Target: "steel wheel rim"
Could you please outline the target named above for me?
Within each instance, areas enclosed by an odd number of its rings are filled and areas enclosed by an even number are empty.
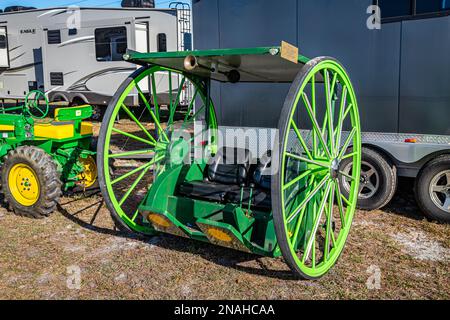
[[[446,213],[450,213],[450,170],[446,170],[435,175],[431,181],[429,189],[429,193],[432,200],[435,205],[440,209],[446,212]],[[446,181],[445,185],[441,184],[445,181]]]
[[[274,217],[283,222],[281,227],[274,221],[278,239],[283,238],[287,242],[289,253],[285,248],[281,247],[282,252],[289,265],[304,277],[313,279],[323,276],[336,262],[344,247],[350,228],[357,202],[360,175],[361,159],[361,135],[358,110],[356,98],[350,79],[342,66],[332,58],[322,60],[316,59],[305,65],[306,71],[302,74],[299,89],[293,87],[299,83],[294,82],[284,108],[290,107],[290,113],[287,122],[281,131],[280,172],[275,182],[277,187],[272,190],[280,195],[273,194]],[[321,129],[315,116],[316,75],[322,72],[325,81],[324,92],[326,103],[326,114],[331,111],[332,100],[338,83],[342,85],[342,93],[341,100],[338,105],[339,115],[338,120],[334,126],[334,109],[331,117],[324,117],[324,124]],[[307,144],[294,120],[301,99],[312,122],[312,136],[309,149]],[[353,166],[352,182],[348,200],[341,192],[338,179],[343,173],[338,169],[341,161],[351,157]],[[294,158],[307,164],[305,170],[295,178],[286,183],[287,158]],[[325,215],[325,242],[323,246],[323,261],[316,261],[316,237],[322,215]],[[290,199],[285,195],[285,190],[304,180],[306,187],[302,200],[298,200],[299,194]],[[305,152],[300,155],[291,154],[287,149],[289,135],[294,132],[299,144]],[[309,211],[316,212],[311,230],[302,234],[301,227],[305,216],[310,216]],[[337,235],[335,235],[334,200],[338,203],[338,208],[342,224]],[[318,174],[310,171],[316,166],[325,166],[324,155],[328,156],[326,164],[329,175],[322,172],[320,182],[316,181]],[[342,139],[343,126],[346,116],[350,118],[352,128],[346,140]],[[287,215],[286,202],[292,203],[292,198],[299,203],[294,209],[290,208]],[[302,250],[298,249],[300,236],[305,238],[305,245]],[[306,92],[306,86],[311,83],[311,100]],[[288,101],[293,89],[296,90],[293,101]],[[318,194],[322,197],[321,202],[312,201]],[[345,152],[351,144],[354,150],[349,154]],[[318,144],[322,144],[322,152],[319,152]],[[334,129],[325,131],[326,126]],[[296,255],[302,251],[302,258]],[[347,206],[344,211],[344,200]],[[325,146],[329,143],[328,150]]]
[[[369,163],[365,161],[361,161],[361,177],[360,186],[359,199],[368,199],[372,197],[378,191],[379,187],[380,180],[378,172],[375,170],[374,166]],[[341,181],[345,191],[348,193],[350,192],[350,185],[348,182],[348,178],[344,176],[341,176]],[[352,165],[351,163],[344,166],[343,172],[349,175],[351,170]],[[367,193],[362,193],[366,188],[371,192]],[[369,170],[365,170],[364,171],[365,167],[369,167]],[[369,183],[373,187],[368,187]]]
[[[151,142],[146,150],[136,150],[135,155],[139,155],[150,154],[152,149],[156,157],[154,163],[150,164],[153,160],[147,163],[148,167],[142,168],[138,172],[138,185],[149,172],[151,167],[155,167],[156,164],[160,165],[165,159],[164,150],[159,147],[168,146],[169,135],[173,132],[175,125],[172,126],[171,130],[165,130],[156,124],[159,116],[156,113],[154,106],[159,105],[158,101],[154,99],[156,91],[153,91],[156,86],[156,73],[167,72],[171,80],[173,75],[178,75],[191,82],[195,87],[194,99],[197,97],[201,98],[204,104],[206,100],[205,95],[205,91],[199,81],[190,78],[178,71],[157,66],[153,66],[148,68],[141,68],[130,82],[121,93],[115,104],[109,107],[113,108],[110,117],[106,119],[102,126],[107,126],[104,137],[104,144],[101,146],[102,150],[103,158],[98,160],[99,166],[102,166],[102,174],[98,178],[104,181],[99,185],[104,186],[102,192],[111,202],[107,202],[109,209],[114,211],[116,214],[132,231],[144,234],[153,234],[154,230],[151,225],[145,222],[138,222],[138,211],[126,212],[123,207],[124,202],[116,197],[113,187],[119,178],[111,179],[112,171],[111,156],[118,158],[110,153],[111,136],[113,131],[117,133],[117,128],[114,130],[115,120],[121,110],[126,112],[130,119],[134,121],[137,126],[140,119],[131,119],[130,110],[126,105],[125,101],[130,95],[133,90],[137,90],[141,99],[146,99],[142,95],[142,90],[140,86],[141,81],[148,77],[151,82],[149,90],[153,96],[153,108],[148,98],[144,106],[153,111],[151,116],[155,123],[153,131],[157,132],[157,136],[153,136],[153,140],[147,135],[151,129],[144,131],[145,128],[140,127],[141,133],[145,132],[147,142]],[[217,122],[215,117],[214,108],[211,102],[210,109],[210,129],[217,129]],[[170,96],[171,101],[174,101],[174,111],[178,107],[177,103],[181,97],[180,91],[184,84],[184,82],[178,87],[177,96]],[[155,177],[161,172],[160,168],[152,170]],[[127,195],[129,197],[136,187],[133,182],[130,186],[131,193]],[[172,104],[168,108],[172,117]],[[154,181],[146,189],[148,193]],[[193,108],[193,102],[189,106]],[[186,115],[189,116],[189,109]]]

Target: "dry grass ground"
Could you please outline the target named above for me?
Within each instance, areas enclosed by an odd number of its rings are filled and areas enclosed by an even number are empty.
[[[65,197],[58,212],[47,220],[32,220],[11,215],[4,208],[0,208],[0,298],[5,299],[214,299],[450,299],[450,226],[431,223],[422,219],[410,194],[410,181],[405,181],[393,204],[384,211],[369,212],[358,212],[346,249],[339,262],[329,274],[317,282],[294,280],[281,259],[262,258],[210,245],[164,235],[148,239],[141,239],[120,233],[114,229],[108,213],[99,194],[85,199],[81,196]],[[81,269],[81,285],[79,290],[67,285],[73,266]],[[367,284],[371,270],[381,269],[380,289],[368,289]]]
[[[263,258],[206,244],[165,235],[143,240],[114,230],[109,214],[99,194],[86,198],[78,195],[63,198],[58,211],[47,220],[34,220],[18,217],[8,213],[4,206],[0,207],[0,299],[450,299],[450,225],[441,225],[425,221],[419,211],[412,195],[411,181],[404,180],[392,204],[382,211],[357,213],[347,246],[337,265],[328,275],[316,282],[295,280],[282,259]],[[377,268],[380,272],[380,289],[368,289],[367,282]],[[74,289],[72,271],[81,270],[81,286]]]

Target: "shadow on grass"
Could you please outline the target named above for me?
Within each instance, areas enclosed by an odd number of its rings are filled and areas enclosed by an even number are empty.
[[[398,188],[394,197],[390,203],[384,208],[382,210],[390,213],[402,216],[409,219],[418,220],[423,220],[424,216],[421,211],[416,202],[414,194],[414,179],[410,178],[399,178]]]
[[[66,206],[86,199],[80,198],[81,199],[72,200],[58,206],[58,210],[64,217],[83,228],[102,234],[136,240],[163,248],[180,252],[188,252],[201,257],[209,261],[218,265],[234,269],[242,272],[285,280],[299,280],[292,272],[285,270],[274,270],[270,269],[265,265],[260,256],[243,252],[241,252],[186,238],[181,239],[178,237],[167,234],[160,234],[152,237],[140,235],[122,231],[116,227],[112,228],[101,227],[94,225],[96,219],[101,210],[104,205],[103,199],[87,206],[72,213],[65,209]],[[79,217],[82,212],[96,208],[90,219],[86,220]],[[243,266],[239,264],[254,261],[260,267]],[[98,194],[99,192],[90,195]]]

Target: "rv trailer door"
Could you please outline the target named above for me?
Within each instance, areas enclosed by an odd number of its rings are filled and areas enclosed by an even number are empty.
[[[8,47],[7,31],[6,27],[0,27],[0,68],[9,68],[9,64]]]

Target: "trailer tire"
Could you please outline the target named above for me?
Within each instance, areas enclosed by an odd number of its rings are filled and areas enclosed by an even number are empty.
[[[55,211],[62,192],[62,185],[56,165],[51,156],[41,149],[33,146],[21,146],[11,151],[5,156],[1,179],[2,191],[5,201],[8,205],[9,210],[13,211],[15,214],[32,218],[45,218]],[[26,190],[22,189],[22,185],[31,187]],[[25,181],[20,185],[20,181]]]
[[[425,216],[431,220],[446,223],[450,223],[450,208],[449,206],[446,212],[445,208],[450,200],[450,155],[442,155],[426,164],[420,172],[415,182],[415,195],[417,203]]]
[[[359,209],[365,210],[369,211],[379,209],[387,205],[392,199],[396,191],[398,180],[396,167],[389,162],[384,155],[370,148],[364,147],[362,149],[362,158],[361,183],[360,188],[362,188],[359,196],[357,205]],[[344,176],[340,176],[340,184],[342,192],[345,196],[348,196],[348,186]],[[351,158],[342,161],[341,165],[342,171],[346,172],[347,163],[351,163]]]

